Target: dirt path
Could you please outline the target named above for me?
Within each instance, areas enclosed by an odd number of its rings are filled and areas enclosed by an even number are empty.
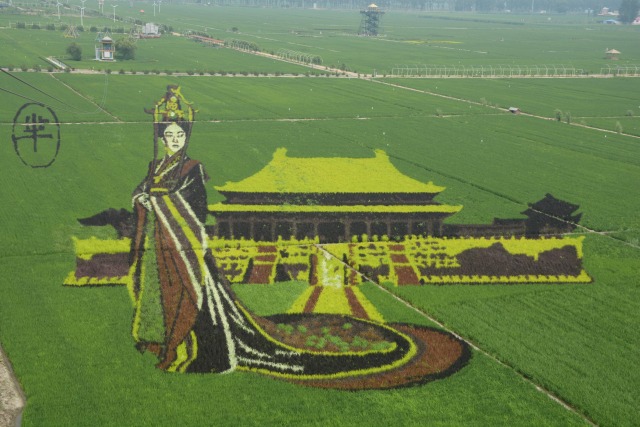
[[[9,427],[20,426],[22,411],[25,405],[25,399],[19,384],[12,372],[8,359],[0,346],[0,427]]]

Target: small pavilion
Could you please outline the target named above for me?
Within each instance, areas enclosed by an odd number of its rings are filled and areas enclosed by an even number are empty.
[[[608,49],[605,51],[606,59],[613,60],[618,60],[621,53],[621,52],[615,49]]]
[[[115,61],[115,44],[112,38],[108,36],[104,36],[97,41],[98,43],[95,48],[95,59],[101,61]]]

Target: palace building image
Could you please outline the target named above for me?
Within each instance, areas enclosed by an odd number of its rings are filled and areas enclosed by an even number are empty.
[[[373,158],[299,158],[287,156],[286,148],[279,148],[274,154],[272,159],[261,171],[239,182],[229,182],[216,188],[227,200],[209,206],[209,211],[217,219],[212,234],[218,237],[238,239],[242,238],[260,241],[276,241],[278,237],[302,239],[318,237],[321,243],[352,241],[353,236],[387,236],[393,240],[409,235],[442,236],[444,219],[462,210],[462,206],[443,205],[432,199],[445,189],[434,184],[420,182],[403,174],[395,168],[384,151],[376,150]]]

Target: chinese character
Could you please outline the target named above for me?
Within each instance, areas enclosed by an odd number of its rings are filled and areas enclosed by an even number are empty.
[[[37,142],[38,138],[53,138],[52,133],[44,134],[38,134],[38,132],[45,130],[45,124],[50,123],[49,119],[44,118],[40,115],[38,115],[36,120],[36,113],[33,113],[29,116],[28,114],[25,118],[25,128],[23,133],[31,134],[27,136],[15,137],[16,140],[27,138],[31,138],[33,141],[33,149],[34,153],[37,153]]]
[[[54,161],[57,156],[60,146],[60,128],[57,117],[51,108],[39,103],[29,103],[24,105],[19,109],[14,118],[12,138],[16,152],[23,163],[34,168],[44,168],[50,166]]]

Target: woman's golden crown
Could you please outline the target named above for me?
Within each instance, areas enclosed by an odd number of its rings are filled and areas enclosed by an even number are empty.
[[[176,85],[168,85],[167,90],[163,97],[156,103],[153,109],[145,109],[146,113],[153,114],[155,123],[182,121],[193,122],[196,110],[194,110],[190,102],[187,101],[182,94],[180,86]]]

